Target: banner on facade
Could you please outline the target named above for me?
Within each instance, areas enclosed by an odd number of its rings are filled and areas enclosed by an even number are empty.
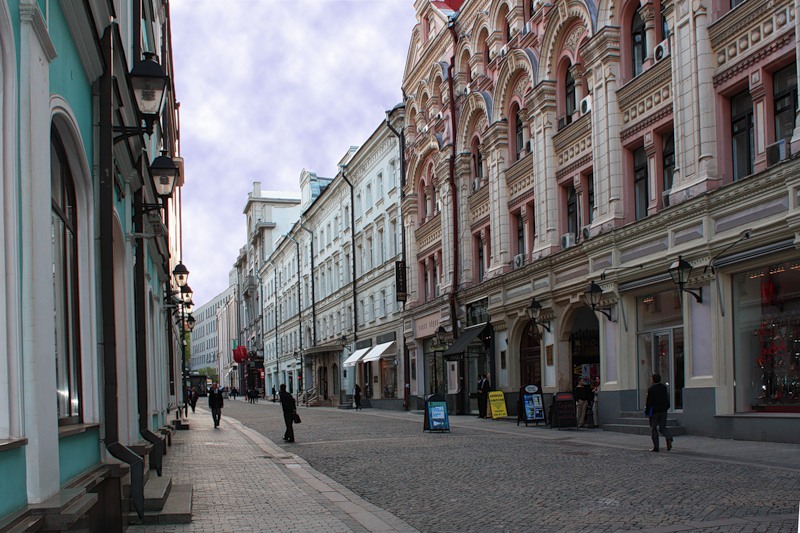
[[[395,262],[396,272],[395,271],[396,279],[395,285],[396,287],[396,301],[401,302],[405,302],[407,299],[406,268],[405,261],[400,260]]]
[[[490,391],[488,397],[488,401],[491,412],[491,418],[493,419],[502,418],[507,416],[507,411],[504,394],[502,391]]]

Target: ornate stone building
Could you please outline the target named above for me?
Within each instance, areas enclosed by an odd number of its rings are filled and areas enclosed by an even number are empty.
[[[536,384],[548,395],[573,389],[579,380],[601,378],[600,423],[611,430],[625,414],[641,412],[651,373],[659,372],[669,384],[673,418],[691,433],[736,438],[800,442],[800,429],[787,430],[786,420],[800,417],[800,285],[798,253],[798,160],[791,156],[800,146],[797,118],[797,6],[789,0],[630,1],[416,0],[418,23],[412,34],[404,78],[407,173],[403,206],[409,269],[409,297],[404,330],[410,354],[412,396],[418,400],[435,391],[446,393],[453,412],[476,412],[474,395],[478,374],[488,372],[495,387],[505,391],[512,412],[520,386]]]

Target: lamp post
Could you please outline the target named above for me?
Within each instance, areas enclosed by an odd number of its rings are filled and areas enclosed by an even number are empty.
[[[186,316],[186,304],[191,301],[192,294],[191,289],[187,286],[189,271],[183,263],[179,262],[172,271],[173,278],[180,291],[180,298],[178,304],[180,311],[181,339],[181,391],[184,401],[184,410],[188,418],[188,412],[186,354],[186,344],[185,333],[187,326],[191,330],[194,326],[194,318],[189,315],[192,321],[190,325]]]

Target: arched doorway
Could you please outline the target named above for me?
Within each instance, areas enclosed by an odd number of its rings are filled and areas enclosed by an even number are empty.
[[[322,366],[318,368],[317,383],[319,388],[318,391],[318,395],[322,397],[324,400],[328,400],[328,370],[326,366]]]
[[[533,321],[529,321],[525,327],[521,336],[519,350],[520,386],[534,384],[541,390],[542,384],[541,343],[541,334],[539,330],[539,326]]]

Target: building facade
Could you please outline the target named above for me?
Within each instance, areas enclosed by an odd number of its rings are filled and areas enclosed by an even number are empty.
[[[233,297],[235,287],[232,286],[214,297],[208,302],[193,310],[192,314],[196,321],[191,333],[191,355],[189,368],[193,373],[205,369],[212,368],[218,380],[222,380],[221,351],[227,346],[221,343],[224,332],[219,331],[219,316],[220,310],[228,305]]]
[[[478,373],[489,372],[493,386],[505,392],[512,412],[520,387],[534,383],[548,395],[573,389],[579,380],[601,378],[600,423],[611,426],[622,413],[641,412],[652,372],[661,373],[671,392],[671,415],[693,434],[730,438],[797,442],[800,411],[800,380],[794,317],[798,161],[797,86],[797,8],[790,0],[768,4],[752,0],[730,2],[636,1],[619,3],[457,0],[419,1],[403,82],[407,173],[403,206],[409,267],[409,297],[404,330],[413,372],[410,388],[418,401],[431,392],[445,392],[453,412],[477,412],[474,395]]]
[[[182,169],[171,51],[169,5],[161,2],[104,2],[91,0],[83,3],[19,1],[0,2],[0,121],[3,131],[0,153],[3,169],[0,268],[2,272],[0,334],[4,347],[0,362],[4,398],[0,405],[0,466],[6,473],[0,506],[0,521],[9,525],[30,519],[35,504],[38,528],[68,527],[121,531],[128,508],[142,514],[143,485],[151,465],[153,444],[182,400],[178,334],[169,311],[176,286],[170,276],[180,259],[179,249],[181,177],[173,192],[168,174]],[[142,69],[159,83],[148,85],[144,94],[137,90]]]

